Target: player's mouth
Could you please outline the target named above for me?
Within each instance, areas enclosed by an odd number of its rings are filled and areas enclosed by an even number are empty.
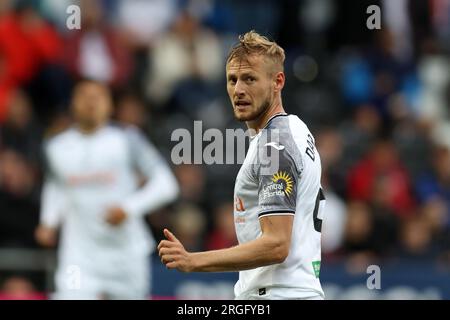
[[[238,100],[236,101],[235,102],[235,108],[239,110],[243,110],[251,106],[251,103],[247,101],[243,100]]]

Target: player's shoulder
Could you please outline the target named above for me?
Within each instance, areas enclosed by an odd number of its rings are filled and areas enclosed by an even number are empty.
[[[114,134],[124,135],[127,136],[140,135],[142,134],[141,129],[140,130],[137,126],[130,124],[126,124],[118,122],[113,121],[108,124],[108,125],[106,129],[109,133]]]
[[[109,138],[107,139],[119,140],[124,141],[128,144],[132,144],[137,143],[141,140],[146,140],[143,133],[141,129],[134,125],[117,122],[110,122],[103,130],[103,134]]]
[[[76,130],[72,127],[70,127],[66,129],[57,133],[52,134],[45,137],[44,142],[44,148],[47,149],[53,149],[61,147],[64,147],[67,143],[68,141],[76,139]]]
[[[279,132],[286,133],[290,133],[293,137],[299,133],[309,133],[309,129],[305,122],[296,115],[290,114],[275,116],[268,125],[268,128],[277,129],[281,131]]]
[[[289,152],[295,152],[297,148],[298,142],[302,136],[306,136],[309,131],[305,123],[296,115],[284,114],[280,114],[271,118],[266,126],[262,131],[261,136],[258,142],[259,147],[272,146],[276,148],[277,144],[279,150],[284,149]]]
[[[138,149],[144,145],[148,148],[149,147],[153,147],[153,144],[151,140],[144,131],[140,128],[134,125],[115,122],[111,122],[108,126],[107,130],[108,129],[110,134],[120,136],[120,139],[126,143],[132,150]]]
[[[263,131],[258,143],[260,149],[265,149],[262,154],[267,154],[272,152],[276,152],[280,160],[285,160],[289,162],[293,162],[300,173],[303,169],[304,165],[302,151],[304,148],[309,133],[309,129],[306,125],[298,116],[289,114],[280,114],[271,118]]]

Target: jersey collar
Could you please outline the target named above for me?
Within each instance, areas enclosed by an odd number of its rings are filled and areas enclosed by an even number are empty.
[[[250,136],[250,140],[252,140],[257,137],[261,135],[264,129],[268,128],[267,127],[274,118],[282,116],[287,116],[290,114],[283,112],[282,113],[278,113],[269,118],[266,124],[263,128],[260,129],[258,133],[252,136]]]
[[[288,116],[288,113],[284,112],[280,113],[278,113],[269,118],[266,124],[261,130],[266,129],[270,123],[273,119],[281,116]]]

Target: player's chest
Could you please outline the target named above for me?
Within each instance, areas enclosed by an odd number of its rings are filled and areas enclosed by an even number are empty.
[[[56,172],[61,176],[67,178],[78,176],[82,176],[86,174],[102,174],[102,173],[118,171],[127,166],[130,160],[127,146],[125,142],[120,139],[112,138],[94,139],[82,139],[68,142],[64,149],[54,154],[53,159],[53,166]]]

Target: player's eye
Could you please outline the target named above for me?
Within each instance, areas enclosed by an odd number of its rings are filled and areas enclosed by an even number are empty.
[[[231,85],[234,85],[236,83],[236,79],[234,78],[229,78],[228,81]]]
[[[254,77],[250,77],[250,76],[246,78],[246,81],[249,83],[253,83],[256,79]]]

